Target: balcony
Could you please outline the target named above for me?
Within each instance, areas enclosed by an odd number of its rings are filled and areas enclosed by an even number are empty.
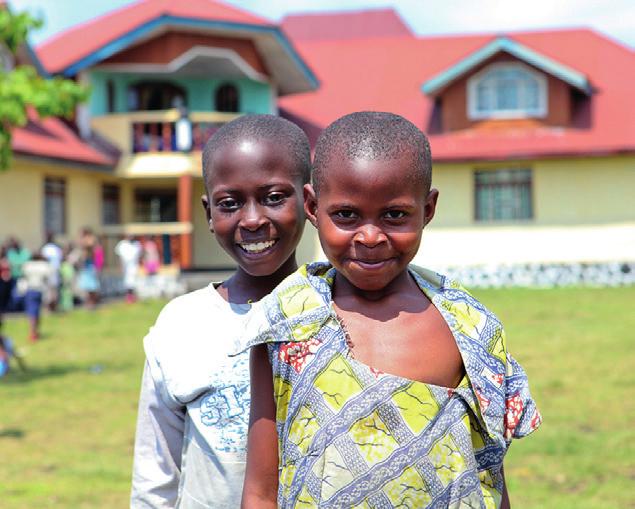
[[[147,153],[176,153],[180,152],[177,147],[177,122],[182,116],[178,109],[116,113],[92,118],[92,128],[118,147],[124,155]],[[191,151],[201,151],[209,137],[222,125],[241,115],[236,113],[210,112],[190,112],[188,116],[191,139]]]

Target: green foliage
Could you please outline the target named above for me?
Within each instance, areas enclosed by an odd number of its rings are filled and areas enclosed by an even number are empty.
[[[22,65],[13,68],[0,70],[0,170],[8,169],[11,159],[11,128],[27,125],[29,108],[35,111],[42,118],[52,116],[71,117],[77,104],[86,100],[88,96],[88,90],[74,81],[58,77],[47,79],[40,76],[32,66]],[[12,13],[7,9],[0,9],[0,49],[8,50],[14,57],[22,44],[26,43],[29,30],[42,24],[26,13]]]
[[[13,54],[18,50],[19,46],[27,41],[28,32],[32,29],[40,27],[42,24],[41,20],[37,20],[25,12],[12,14],[8,9],[4,8],[0,10],[0,39],[6,46],[9,51]]]
[[[635,286],[622,288],[577,288],[546,290],[510,289],[477,291],[475,295],[496,312],[506,326],[509,348],[528,373],[531,389],[545,420],[540,429],[525,439],[513,443],[504,463],[513,507],[531,509],[584,509],[635,508],[635,447],[635,401],[632,394],[635,381],[634,316]],[[113,303],[92,312],[81,310],[65,315],[44,315],[42,330],[45,337],[33,346],[27,342],[27,318],[20,316],[7,318],[4,330],[25,353],[29,372],[21,373],[17,368],[0,381],[0,505],[5,509],[126,507],[129,497],[136,412],[143,359],[142,339],[164,303],[143,301],[132,305]]]

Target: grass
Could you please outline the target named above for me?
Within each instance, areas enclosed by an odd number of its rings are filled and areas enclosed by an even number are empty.
[[[544,417],[544,424],[534,435],[513,444],[505,465],[513,507],[521,508],[594,509],[635,508],[635,405],[632,396],[635,379],[635,312],[635,287],[607,289],[571,289],[537,290],[516,289],[477,291],[477,296],[494,309],[506,325],[510,350],[528,372],[533,394]],[[128,306],[121,303],[109,304],[94,312],[80,310],[68,315],[45,316],[43,327],[46,338],[34,345],[26,344],[26,322],[21,318],[7,320],[6,331],[27,354],[28,373],[15,370],[0,381],[0,499],[5,509],[126,507],[128,500],[136,408],[143,357],[141,339],[164,303],[147,301]]]

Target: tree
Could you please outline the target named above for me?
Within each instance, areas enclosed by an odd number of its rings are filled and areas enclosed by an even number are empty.
[[[3,63],[0,73],[0,171],[9,168],[12,154],[11,146],[12,128],[27,125],[29,109],[33,109],[42,118],[52,116],[70,118],[74,113],[76,105],[88,99],[88,89],[71,80],[58,77],[48,78],[40,76],[34,67],[29,65],[12,65],[21,46],[26,43],[29,30],[40,26],[42,22],[32,17],[27,13],[13,13],[7,8],[0,8],[0,51]]]

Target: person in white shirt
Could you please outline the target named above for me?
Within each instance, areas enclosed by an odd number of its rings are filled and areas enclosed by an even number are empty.
[[[37,341],[40,337],[40,321],[43,296],[49,287],[50,281],[53,274],[53,269],[50,263],[43,258],[40,254],[36,254],[22,266],[24,286],[26,290],[23,296],[24,302],[24,310],[29,320],[29,337],[32,342]]]
[[[46,237],[46,242],[41,248],[40,253],[44,259],[48,261],[51,267],[51,274],[47,291],[46,299],[49,309],[53,311],[57,309],[59,298],[59,292],[61,283],[60,274],[60,267],[64,257],[62,248],[55,242],[53,233],[48,233]]]
[[[126,300],[130,303],[136,301],[136,285],[140,261],[143,251],[141,243],[135,239],[130,235],[126,235],[123,239],[119,241],[115,247],[115,252],[120,260],[123,273],[123,283],[126,290]]]
[[[305,133],[293,123],[272,115],[245,115],[221,127],[208,142],[203,153],[203,175],[206,191],[202,200],[210,230],[221,246],[238,264],[236,272],[224,282],[178,297],[166,306],[144,340],[146,360],[142,383],[135,446],[131,500],[131,508],[232,509],[239,507],[244,477],[250,396],[248,354],[228,358],[234,342],[241,333],[253,306],[297,267],[295,251],[304,227],[303,188],[310,176],[310,147]]]

